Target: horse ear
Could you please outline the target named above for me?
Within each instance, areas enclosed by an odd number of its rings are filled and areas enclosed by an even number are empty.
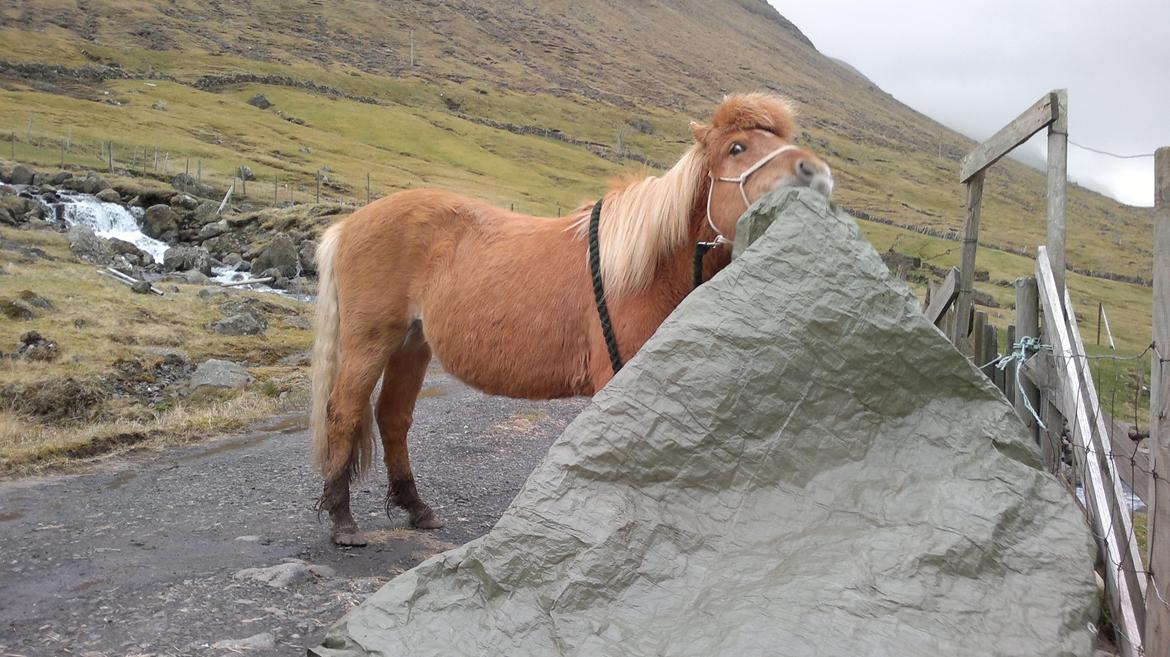
[[[711,128],[694,121],[690,121],[690,128],[696,142],[703,144]]]

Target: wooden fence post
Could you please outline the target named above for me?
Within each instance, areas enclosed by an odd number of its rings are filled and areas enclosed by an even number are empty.
[[[1062,89],[1052,92],[1053,121],[1048,128],[1046,232],[1046,246],[1059,293],[1063,295],[1065,287],[1065,241],[1066,223],[1065,219],[1067,176],[1068,109],[1067,90]]]
[[[371,201],[371,190],[370,175],[367,171],[366,181],[367,203],[368,205]]]
[[[1151,378],[1150,436],[1149,440],[1151,473],[1147,501],[1149,547],[1145,637],[1148,655],[1170,655],[1170,607],[1166,602],[1170,597],[1170,147],[1158,148],[1155,154],[1154,256],[1153,271],[1153,325],[1154,349]]]
[[[1016,278],[1015,285],[1016,298],[1015,309],[1015,340],[1019,341],[1026,337],[1039,338],[1038,291],[1036,279],[1032,277]],[[1018,414],[1035,439],[1039,439],[1039,427],[1027,405],[1028,404],[1039,413],[1040,407],[1039,389],[1026,377],[1021,376],[1020,381],[1022,390],[1016,390],[1015,407]],[[1046,441],[1042,446],[1045,464],[1051,467],[1055,465],[1059,449]]]
[[[964,224],[958,291],[958,296],[955,303],[956,319],[951,337],[951,341],[959,351],[970,357],[974,352],[968,339],[968,326],[967,319],[971,311],[973,302],[973,287],[983,185],[986,172],[981,170],[969,179],[966,184],[967,190],[966,213]]]

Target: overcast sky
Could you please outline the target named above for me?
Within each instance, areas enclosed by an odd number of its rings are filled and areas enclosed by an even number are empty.
[[[849,0],[768,0],[787,18],[797,25],[822,53],[848,62],[900,101],[978,141],[984,140],[1051,89],[1069,89],[1069,139],[1083,145],[1120,154],[1152,153],[1159,146],[1170,146],[1170,0],[983,0],[963,3],[940,0],[903,0],[896,2]],[[1130,204],[1148,206],[1153,204],[1153,158],[1121,160],[1096,154],[1069,145],[1069,179]],[[1024,161],[1042,164],[1047,144],[1042,132],[1025,145]]]

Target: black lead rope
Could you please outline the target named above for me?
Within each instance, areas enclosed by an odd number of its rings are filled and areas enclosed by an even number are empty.
[[[693,265],[693,288],[697,289],[703,282],[703,264],[706,253],[720,244],[719,242],[697,242],[695,246]]]
[[[600,257],[598,243],[598,232],[602,200],[599,199],[592,210],[588,234],[588,257],[592,280],[595,299],[601,326],[614,374],[622,368],[623,364],[614,333],[605,298],[604,290],[600,267]]]

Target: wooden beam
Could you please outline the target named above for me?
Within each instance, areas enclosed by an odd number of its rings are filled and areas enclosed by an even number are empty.
[[[1065,258],[1067,171],[1068,126],[1067,117],[1067,91],[1062,89],[1052,92],[1052,111],[1053,119],[1048,132],[1046,228],[1046,244],[1058,291],[1063,295],[1066,265]]]
[[[1143,655],[1141,629],[1144,623],[1144,603],[1141,590],[1133,583],[1143,579],[1131,577],[1140,570],[1131,559],[1139,556],[1119,539],[1119,533],[1132,534],[1128,513],[1116,513],[1120,496],[1117,482],[1109,480],[1101,459],[1103,452],[1088,413],[1089,400],[1082,382],[1089,377],[1078,366],[1078,358],[1064,310],[1063,295],[1058,292],[1046,248],[1041,247],[1037,260],[1037,277],[1041,300],[1062,387],[1066,410],[1074,411],[1068,417],[1075,449],[1084,456],[1084,489],[1087,512],[1105,564],[1103,569],[1118,630],[1117,634],[1124,657],[1139,657]],[[1070,328],[1075,332],[1075,321]]]
[[[1170,610],[1165,601],[1170,599],[1170,147],[1162,147],[1155,152],[1155,181],[1153,295],[1153,334],[1155,349],[1152,358],[1149,450],[1151,471],[1147,501],[1150,538],[1149,551],[1149,594],[1147,598],[1146,640],[1149,646],[1148,655],[1170,655]]]
[[[980,144],[962,159],[959,182],[965,183],[1001,158],[1017,146],[1028,140],[1034,134],[1049,125],[1056,117],[1053,105],[1053,92],[1045,95],[1011,122],[1002,128],[990,138]]]
[[[959,271],[955,268],[951,268],[941,285],[930,294],[930,304],[924,313],[933,325],[938,326],[942,320],[945,313],[949,310],[957,295],[957,290]]]
[[[973,352],[968,342],[968,328],[967,320],[972,308],[975,265],[984,178],[984,173],[980,171],[967,182],[967,197],[960,265],[958,296],[955,304],[957,320],[951,336],[951,342],[961,353],[970,356]]]
[[[1016,278],[1015,285],[1016,298],[1015,313],[1016,341],[1021,340],[1025,337],[1039,337],[1039,307],[1037,283],[1034,277]],[[1018,414],[1029,429],[1035,440],[1039,438],[1039,428],[1031,412],[1027,410],[1026,400],[1035,409],[1039,410],[1039,392],[1036,386],[1023,377],[1021,383],[1022,391],[1017,389],[1014,405]]]

